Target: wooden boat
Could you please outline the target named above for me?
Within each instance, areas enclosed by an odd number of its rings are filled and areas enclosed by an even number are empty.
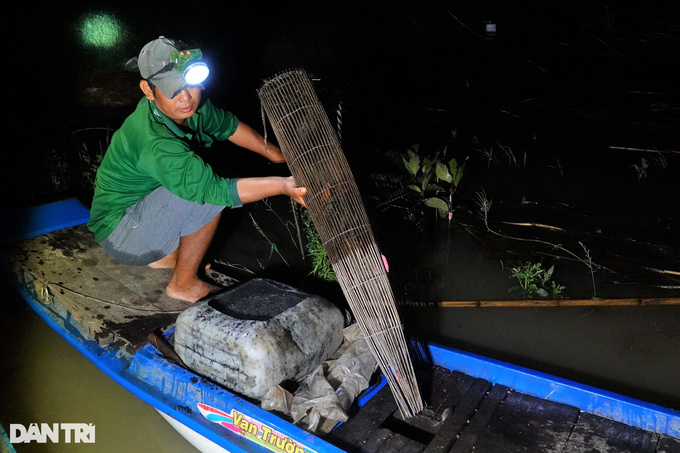
[[[0,423],[0,453],[16,453],[16,451],[11,444],[9,438],[2,425]]]
[[[304,431],[283,416],[265,411],[256,404],[166,359],[147,340],[147,333],[160,329],[169,340],[176,315],[189,305],[166,297],[163,290],[169,276],[165,271],[118,265],[105,255],[85,226],[90,212],[72,199],[13,213],[2,235],[5,275],[35,311],[66,340],[121,386],[155,408],[175,429],[202,452],[278,452],[283,453],[387,452],[544,452],[617,451],[680,452],[680,412],[488,358],[436,344],[423,345],[420,383],[428,407],[414,418],[402,419],[384,378],[364,392],[350,414],[350,419],[322,438]],[[224,285],[236,283],[222,275]]]

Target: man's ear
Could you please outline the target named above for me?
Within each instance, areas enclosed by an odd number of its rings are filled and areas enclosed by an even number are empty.
[[[140,88],[143,92],[148,100],[154,100],[154,94],[151,88],[146,80],[141,80],[140,83]]]

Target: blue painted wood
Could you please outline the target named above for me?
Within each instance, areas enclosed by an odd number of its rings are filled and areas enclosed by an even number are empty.
[[[61,229],[83,224],[89,221],[90,211],[74,198],[61,201],[34,207],[15,210],[4,213],[2,223],[0,227],[0,243],[5,244],[18,241]]]
[[[10,453],[16,453],[16,451],[13,446],[10,442],[10,440],[7,434],[4,430],[1,424],[0,426],[0,451]]]
[[[582,411],[620,422],[649,431],[666,434],[680,439],[680,412],[568,380],[467,352],[439,345],[431,344],[429,348],[435,365],[458,371],[473,377],[485,379],[495,384],[500,384],[529,395],[576,407]]]

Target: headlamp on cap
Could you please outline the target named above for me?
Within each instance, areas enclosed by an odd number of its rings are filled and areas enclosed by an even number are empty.
[[[190,50],[178,50],[171,52],[170,58],[173,65],[173,69],[179,71],[183,71],[183,78],[188,85],[197,85],[205,81],[209,74],[209,68],[204,62],[200,61],[202,57],[202,53],[200,49],[192,49]]]
[[[203,57],[200,49],[191,49],[189,50],[173,50],[170,54],[170,61],[160,70],[146,77],[146,80],[152,81],[160,75],[174,71],[178,72],[182,72],[182,78],[186,85],[192,86],[199,85],[209,76],[209,67],[203,62],[199,60]],[[181,89],[181,84],[172,96],[174,98]]]

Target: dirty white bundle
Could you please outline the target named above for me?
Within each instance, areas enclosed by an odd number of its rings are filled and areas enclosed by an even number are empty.
[[[376,244],[360,194],[339,142],[337,135],[315,93],[309,76],[302,70],[292,70],[280,74],[265,82],[259,91],[259,97],[291,171],[298,185],[306,187],[308,192],[305,198],[308,210],[325,248],[341,287],[378,363],[387,379],[402,415],[407,418],[422,410],[423,405],[392,292],[381,255]]]
[[[359,394],[369,386],[370,378],[378,365],[358,324],[354,324],[344,329],[344,340],[342,346],[327,360],[304,378],[299,388],[292,394],[279,385],[270,389],[261,401],[261,408],[268,410],[276,410],[292,417],[294,423],[313,433],[328,434],[338,423],[348,421],[347,412]]]

